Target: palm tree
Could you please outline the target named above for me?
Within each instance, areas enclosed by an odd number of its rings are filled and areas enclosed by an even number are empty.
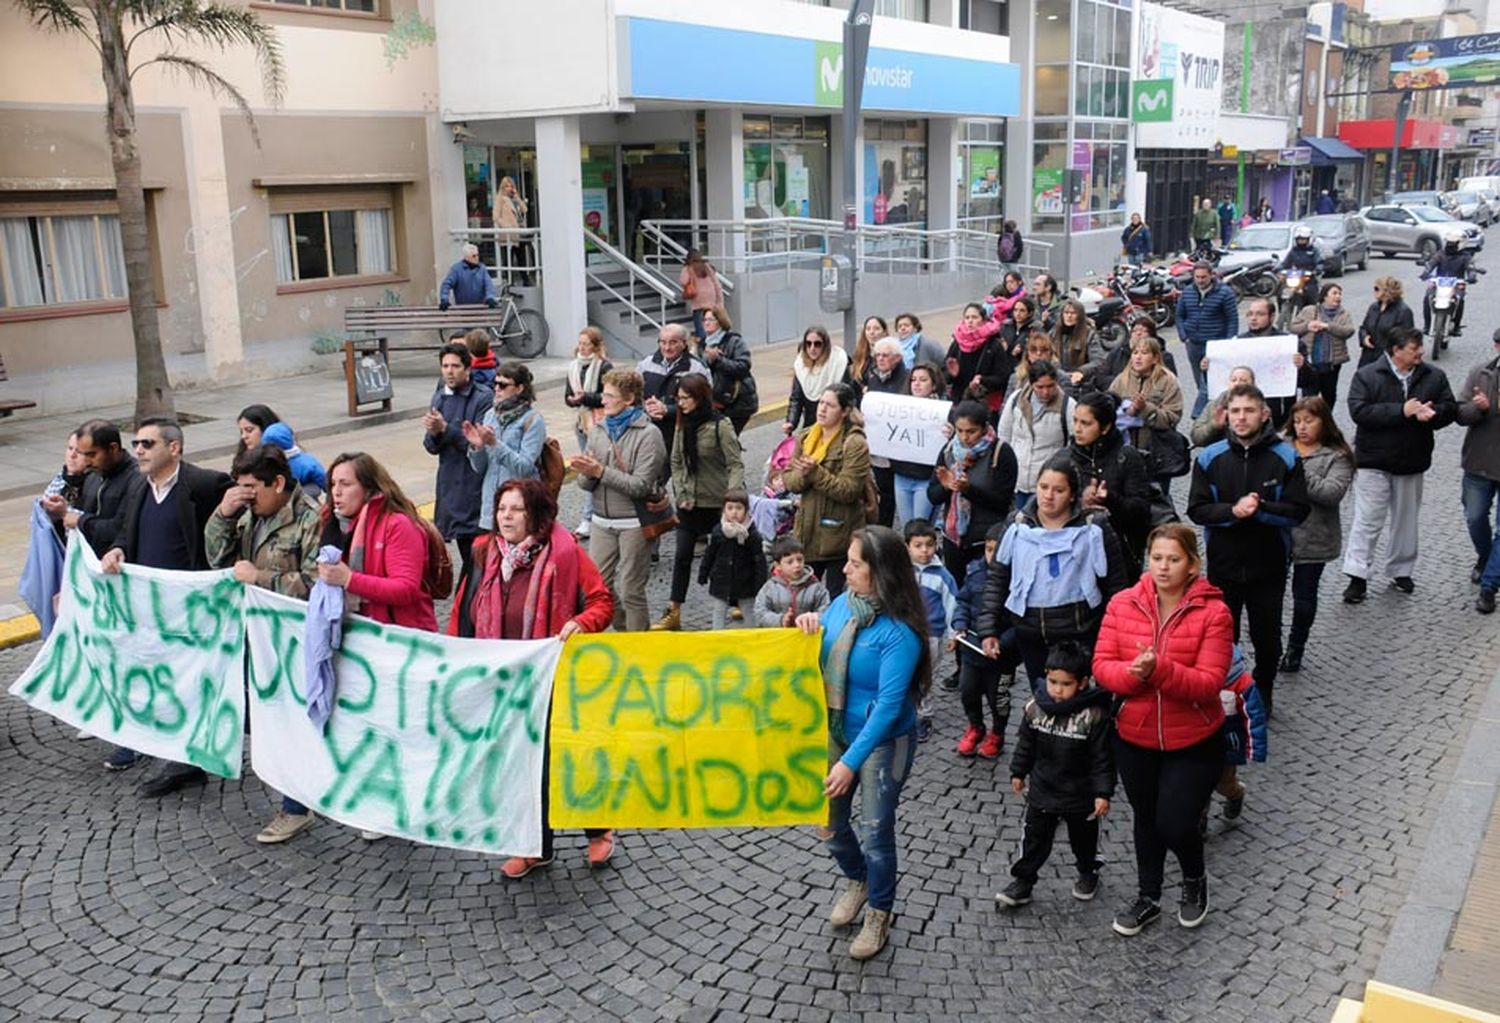
[[[262,75],[265,95],[272,104],[279,103],[285,80],[279,45],[273,30],[246,8],[196,0],[14,0],[38,28],[81,35],[99,55],[106,96],[106,125],[115,180],[137,371],[136,418],[176,413],[161,342],[152,270],[132,82],[137,72],[156,64],[186,76],[189,81],[233,102],[249,123],[257,145],[260,140],[248,102],[238,89],[196,56],[185,54],[178,48],[211,48],[223,51],[239,44],[253,47]]]

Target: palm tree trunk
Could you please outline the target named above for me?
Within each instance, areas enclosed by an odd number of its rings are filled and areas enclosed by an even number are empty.
[[[135,409],[136,421],[152,415],[176,415],[162,347],[153,274],[140,157],[136,137],[136,117],[120,13],[115,0],[93,0],[90,4],[97,25],[103,77],[107,100],[106,125],[115,180],[136,362],[137,390]]]

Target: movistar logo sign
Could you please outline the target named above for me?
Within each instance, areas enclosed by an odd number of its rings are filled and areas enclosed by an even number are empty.
[[[815,50],[815,103],[819,106],[841,106],[843,102],[844,59],[841,44],[834,42],[817,42]]]
[[[1155,79],[1132,82],[1132,121],[1138,123],[1171,122],[1173,112],[1173,81],[1169,79]]]

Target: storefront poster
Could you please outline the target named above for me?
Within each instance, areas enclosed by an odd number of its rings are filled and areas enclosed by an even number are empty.
[[[582,192],[583,223],[588,229],[608,241],[610,229],[609,204],[609,193],[607,189],[585,188]]]
[[[1033,212],[1038,215],[1059,216],[1063,213],[1063,170],[1059,168],[1036,168],[1033,174]]]
[[[998,148],[972,146],[968,149],[970,169],[969,194],[973,198],[998,197],[1001,191],[1000,178],[1000,152]]]

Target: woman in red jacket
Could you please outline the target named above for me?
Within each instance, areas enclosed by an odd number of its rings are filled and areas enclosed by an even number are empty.
[[[378,461],[366,453],[340,454],[328,471],[330,501],[324,506],[322,544],[340,547],[344,553],[343,562],[318,565],[320,581],[347,590],[349,609],[377,621],[437,632],[433,598],[422,586],[428,559],[428,539],[415,507]]]
[[[1166,852],[1174,852],[1184,875],[1178,917],[1182,927],[1195,928],[1205,919],[1209,904],[1203,845],[1197,821],[1218,780],[1223,761],[1221,692],[1231,660],[1233,627],[1220,591],[1202,578],[1196,533],[1190,527],[1175,523],[1157,527],[1148,539],[1148,569],[1137,585],[1116,595],[1108,605],[1095,648],[1093,668],[1097,682],[1123,699],[1116,717],[1115,753],[1118,770],[1133,811],[1139,894],[1134,903],[1114,919],[1114,931],[1131,937],[1159,918]]]
[[[496,492],[494,532],[475,539],[471,572],[458,586],[448,630],[451,635],[487,639],[517,640],[556,637],[564,641],[577,632],[601,632],[611,624],[615,604],[594,562],[580,549],[569,531],[557,523],[557,504],[542,482],[533,478],[512,478]],[[518,879],[553,860],[553,834],[548,824],[548,751],[544,749],[541,795],[543,843],[540,857],[512,857],[500,867],[505,878]],[[589,866],[598,867],[608,862],[615,846],[610,829],[587,829]]]

